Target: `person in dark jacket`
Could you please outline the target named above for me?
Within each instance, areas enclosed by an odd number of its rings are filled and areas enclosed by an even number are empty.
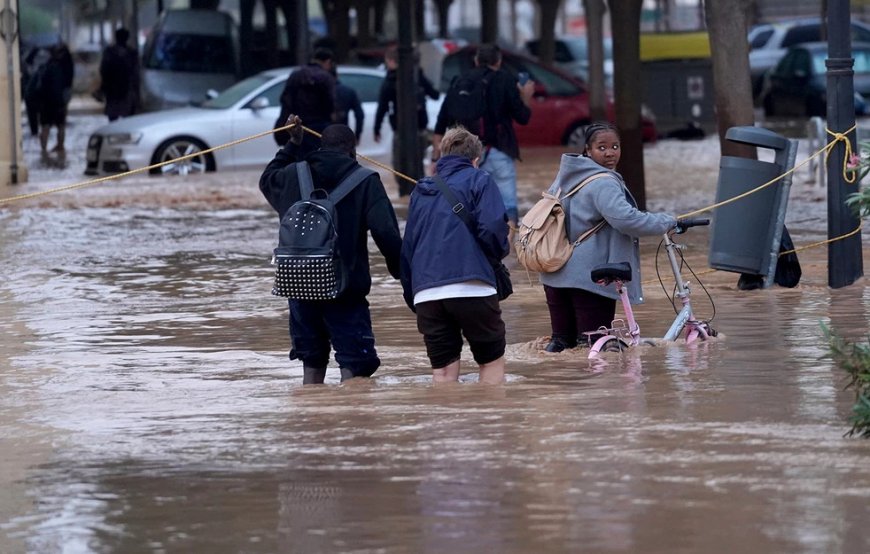
[[[503,259],[509,252],[507,217],[498,187],[488,173],[476,169],[483,145],[475,135],[460,126],[447,131],[440,146],[444,155],[437,163],[436,171],[476,223],[475,236],[453,210],[453,204],[443,196],[432,177],[421,179],[411,196],[402,249],[402,282],[405,301],[417,315],[418,330],[423,335],[435,382],[458,381],[463,334],[468,341],[475,360],[480,365],[480,383],[501,383],[504,377],[505,328],[496,291],[495,275],[489,259]]]
[[[52,150],[61,154],[65,153],[65,126],[69,96],[72,84],[72,60],[66,45],[58,44],[51,47],[51,56],[43,69],[39,83],[39,97],[40,145],[42,154],[47,154],[48,150],[47,146],[51,127],[57,127],[57,143]]]
[[[394,132],[392,146],[392,162],[395,167],[399,159],[398,147],[399,139],[397,132],[397,85],[398,51],[396,46],[387,49],[385,53],[385,64],[387,68],[387,74],[381,86],[374,124],[374,140],[379,143],[381,139],[381,128],[385,117],[389,113],[388,120],[391,127]],[[417,116],[418,141],[417,148],[416,164],[410,176],[417,179],[423,176],[423,159],[430,140],[428,128],[428,114],[426,106],[426,97],[438,100],[439,94],[418,65],[416,69],[417,90],[415,95]],[[412,193],[413,184],[397,176],[397,182],[400,196],[406,196]]]
[[[130,116],[136,113],[139,103],[140,78],[139,73],[139,59],[137,50],[127,45],[130,35],[129,31],[124,28],[120,28],[115,31],[115,44],[109,46],[103,52],[100,65],[100,73],[101,79],[100,94],[105,101],[105,113],[110,121]]]
[[[356,141],[358,146],[361,136],[364,122],[364,112],[357,92],[351,87],[341,82],[337,77],[335,70],[333,68],[333,75],[336,79],[335,84],[335,113],[333,118],[336,123],[340,123],[349,126],[349,115],[352,111],[354,115],[354,133],[356,137]]]
[[[295,70],[289,75],[280,98],[281,112],[273,128],[283,127],[291,113],[297,115],[304,121],[306,126],[317,132],[321,132],[334,121],[336,87],[334,78],[331,72],[334,65],[334,57],[332,51],[324,48],[319,48],[314,51],[310,63]],[[280,146],[284,146],[290,137],[287,131],[274,132],[275,142]],[[312,135],[306,134],[302,139],[311,147],[317,144]]]
[[[376,351],[367,299],[371,286],[367,241],[368,230],[386,261],[388,271],[395,277],[399,277],[401,238],[395,213],[378,175],[374,174],[361,183],[336,205],[338,250],[349,279],[345,290],[336,300],[320,301],[289,300],[292,348],[289,358],[303,360],[304,384],[324,383],[331,345],[340,368],[342,381],[355,377],[370,377],[381,364]],[[295,124],[290,130],[288,143],[265,168],[259,183],[260,190],[280,218],[301,196],[294,162],[305,160],[309,163],[315,187],[331,191],[349,174],[359,166],[355,159],[355,136],[346,125],[334,124],[323,129],[320,149],[312,147],[303,140],[301,118],[291,114],[285,124]]]
[[[476,68],[472,70],[474,78],[486,81],[486,109],[480,136],[485,148],[480,168],[489,172],[498,184],[511,224],[515,228],[518,222],[515,160],[519,158],[519,149],[513,123],[527,124],[531,116],[530,104],[535,84],[530,80],[521,86],[515,77],[501,68],[502,56],[499,47],[493,44],[484,44],[479,47],[475,57]],[[448,113],[446,101],[438,115],[433,136],[433,161],[438,160],[440,153],[440,141],[446,129],[455,124],[455,117]]]

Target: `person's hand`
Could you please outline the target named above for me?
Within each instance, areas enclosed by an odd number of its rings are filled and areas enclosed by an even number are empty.
[[[297,146],[301,144],[303,140],[303,127],[301,118],[294,114],[290,114],[286,122],[286,125],[293,125],[287,130],[290,142]]]
[[[521,86],[518,82],[517,84],[522,100],[527,104],[529,103],[534,94],[535,90],[535,83],[531,79]]]

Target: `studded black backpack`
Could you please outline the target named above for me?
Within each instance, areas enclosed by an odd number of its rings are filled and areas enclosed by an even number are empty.
[[[272,291],[273,295],[300,300],[331,300],[339,296],[346,287],[347,273],[338,251],[335,205],[359,184],[375,172],[362,166],[358,167],[342,180],[331,193],[321,189],[314,189],[310,168],[307,162],[295,163],[302,199],[290,206],[280,222],[278,247],[274,249],[272,262],[276,267],[275,281]]]

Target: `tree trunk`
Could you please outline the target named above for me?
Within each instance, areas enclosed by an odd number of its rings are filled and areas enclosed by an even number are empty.
[[[606,11],[604,0],[584,0],[584,11],[586,15],[587,27],[588,55],[588,83],[590,111],[591,120],[607,120],[606,104],[607,100],[606,94],[604,66],[603,27],[603,17]]]
[[[356,0],[355,4],[357,13],[357,43],[359,47],[366,47],[371,46],[375,42],[372,35],[371,24],[371,16],[373,9],[373,4],[372,0]]]
[[[454,0],[434,0],[438,11],[439,31],[439,38],[448,38],[449,13],[449,9],[453,1]]]
[[[349,16],[350,0],[321,0],[323,10],[325,18],[329,25],[328,33],[335,45],[334,52],[336,63],[342,63],[347,60],[350,45],[349,28]]]
[[[481,0],[480,4],[481,10],[481,43],[496,43],[499,37],[498,20],[498,0]]]
[[[555,30],[555,25],[561,0],[538,0],[540,15],[538,58],[542,62],[546,64],[553,64],[555,53],[555,44],[554,40]]]
[[[732,3],[710,2],[706,3],[706,19],[709,32],[713,70],[714,98],[721,153],[725,155],[756,158],[755,148],[726,141],[725,134],[730,127],[751,125],[755,123],[748,57],[749,51],[746,38],[748,30],[748,15],[753,0],[736,0]]]
[[[622,154],[618,169],[638,204],[639,209],[646,210],[641,113],[641,83],[639,77],[641,70],[639,51],[640,20],[642,0],[619,0],[610,2],[613,29],[620,29],[618,39],[613,42],[615,101],[616,115],[616,124],[619,129],[621,138]]]

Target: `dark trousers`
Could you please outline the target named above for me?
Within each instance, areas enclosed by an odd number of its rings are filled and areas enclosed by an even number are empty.
[[[355,377],[370,377],[381,364],[376,352],[368,302],[365,298],[347,298],[328,301],[311,301],[289,300],[290,320],[289,325],[293,348],[290,353],[290,359],[301,359],[306,366],[316,368],[325,368],[329,362],[330,346],[335,349],[335,358],[340,367],[351,371]]]
[[[615,314],[616,300],[599,295],[585,290],[573,288],[557,288],[544,285],[545,293],[551,321],[552,333],[552,338],[561,340],[572,345],[576,339],[585,344],[586,339],[583,333],[587,331],[594,331],[601,327],[610,327]]]

